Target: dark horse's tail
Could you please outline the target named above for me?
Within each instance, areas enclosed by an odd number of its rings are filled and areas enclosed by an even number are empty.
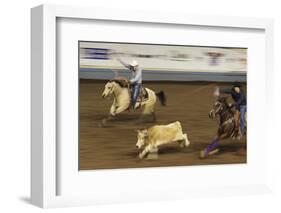
[[[164,92],[163,91],[159,91],[161,92],[156,93],[156,95],[159,99],[162,106],[166,106],[166,97]]]

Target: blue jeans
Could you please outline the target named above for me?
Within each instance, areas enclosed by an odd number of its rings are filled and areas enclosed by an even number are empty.
[[[136,102],[140,92],[141,86],[141,84],[136,83],[132,85],[134,86],[133,87],[131,99],[132,106],[135,107]]]
[[[247,108],[246,105],[241,105],[240,108],[240,130],[242,135],[244,134],[245,122],[245,113],[247,112]]]

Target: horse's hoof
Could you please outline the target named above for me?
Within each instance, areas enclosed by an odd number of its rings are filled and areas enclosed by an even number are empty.
[[[213,155],[218,153],[219,151],[219,149],[216,149],[214,150],[210,152],[209,151],[209,155]]]
[[[180,146],[179,144],[180,148],[185,148],[185,144],[181,143],[180,142]]]
[[[219,152],[219,149],[216,149],[212,151],[207,154],[205,152],[205,150],[204,150],[200,152],[200,157],[199,155],[200,159],[208,158],[206,157],[211,156]]]
[[[206,158],[208,156],[205,154],[205,150],[202,150],[200,153],[199,158],[202,159]]]
[[[106,119],[103,119],[99,125],[101,127],[105,127],[107,122]]]

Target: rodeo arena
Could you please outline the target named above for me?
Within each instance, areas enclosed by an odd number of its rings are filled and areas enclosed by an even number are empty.
[[[79,77],[80,81],[79,90],[79,131],[79,170],[156,167],[167,166],[182,166],[247,163],[246,134],[246,106],[247,48],[217,47],[144,44],[99,42],[79,41]]]

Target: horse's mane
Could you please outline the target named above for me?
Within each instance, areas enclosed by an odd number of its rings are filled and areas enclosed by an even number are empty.
[[[229,108],[230,110],[230,107],[227,101],[227,97],[219,97],[218,100],[219,102],[224,104],[228,110]]]
[[[113,82],[117,83],[120,87],[124,88],[127,87],[125,80],[115,79],[111,80],[108,82]]]

